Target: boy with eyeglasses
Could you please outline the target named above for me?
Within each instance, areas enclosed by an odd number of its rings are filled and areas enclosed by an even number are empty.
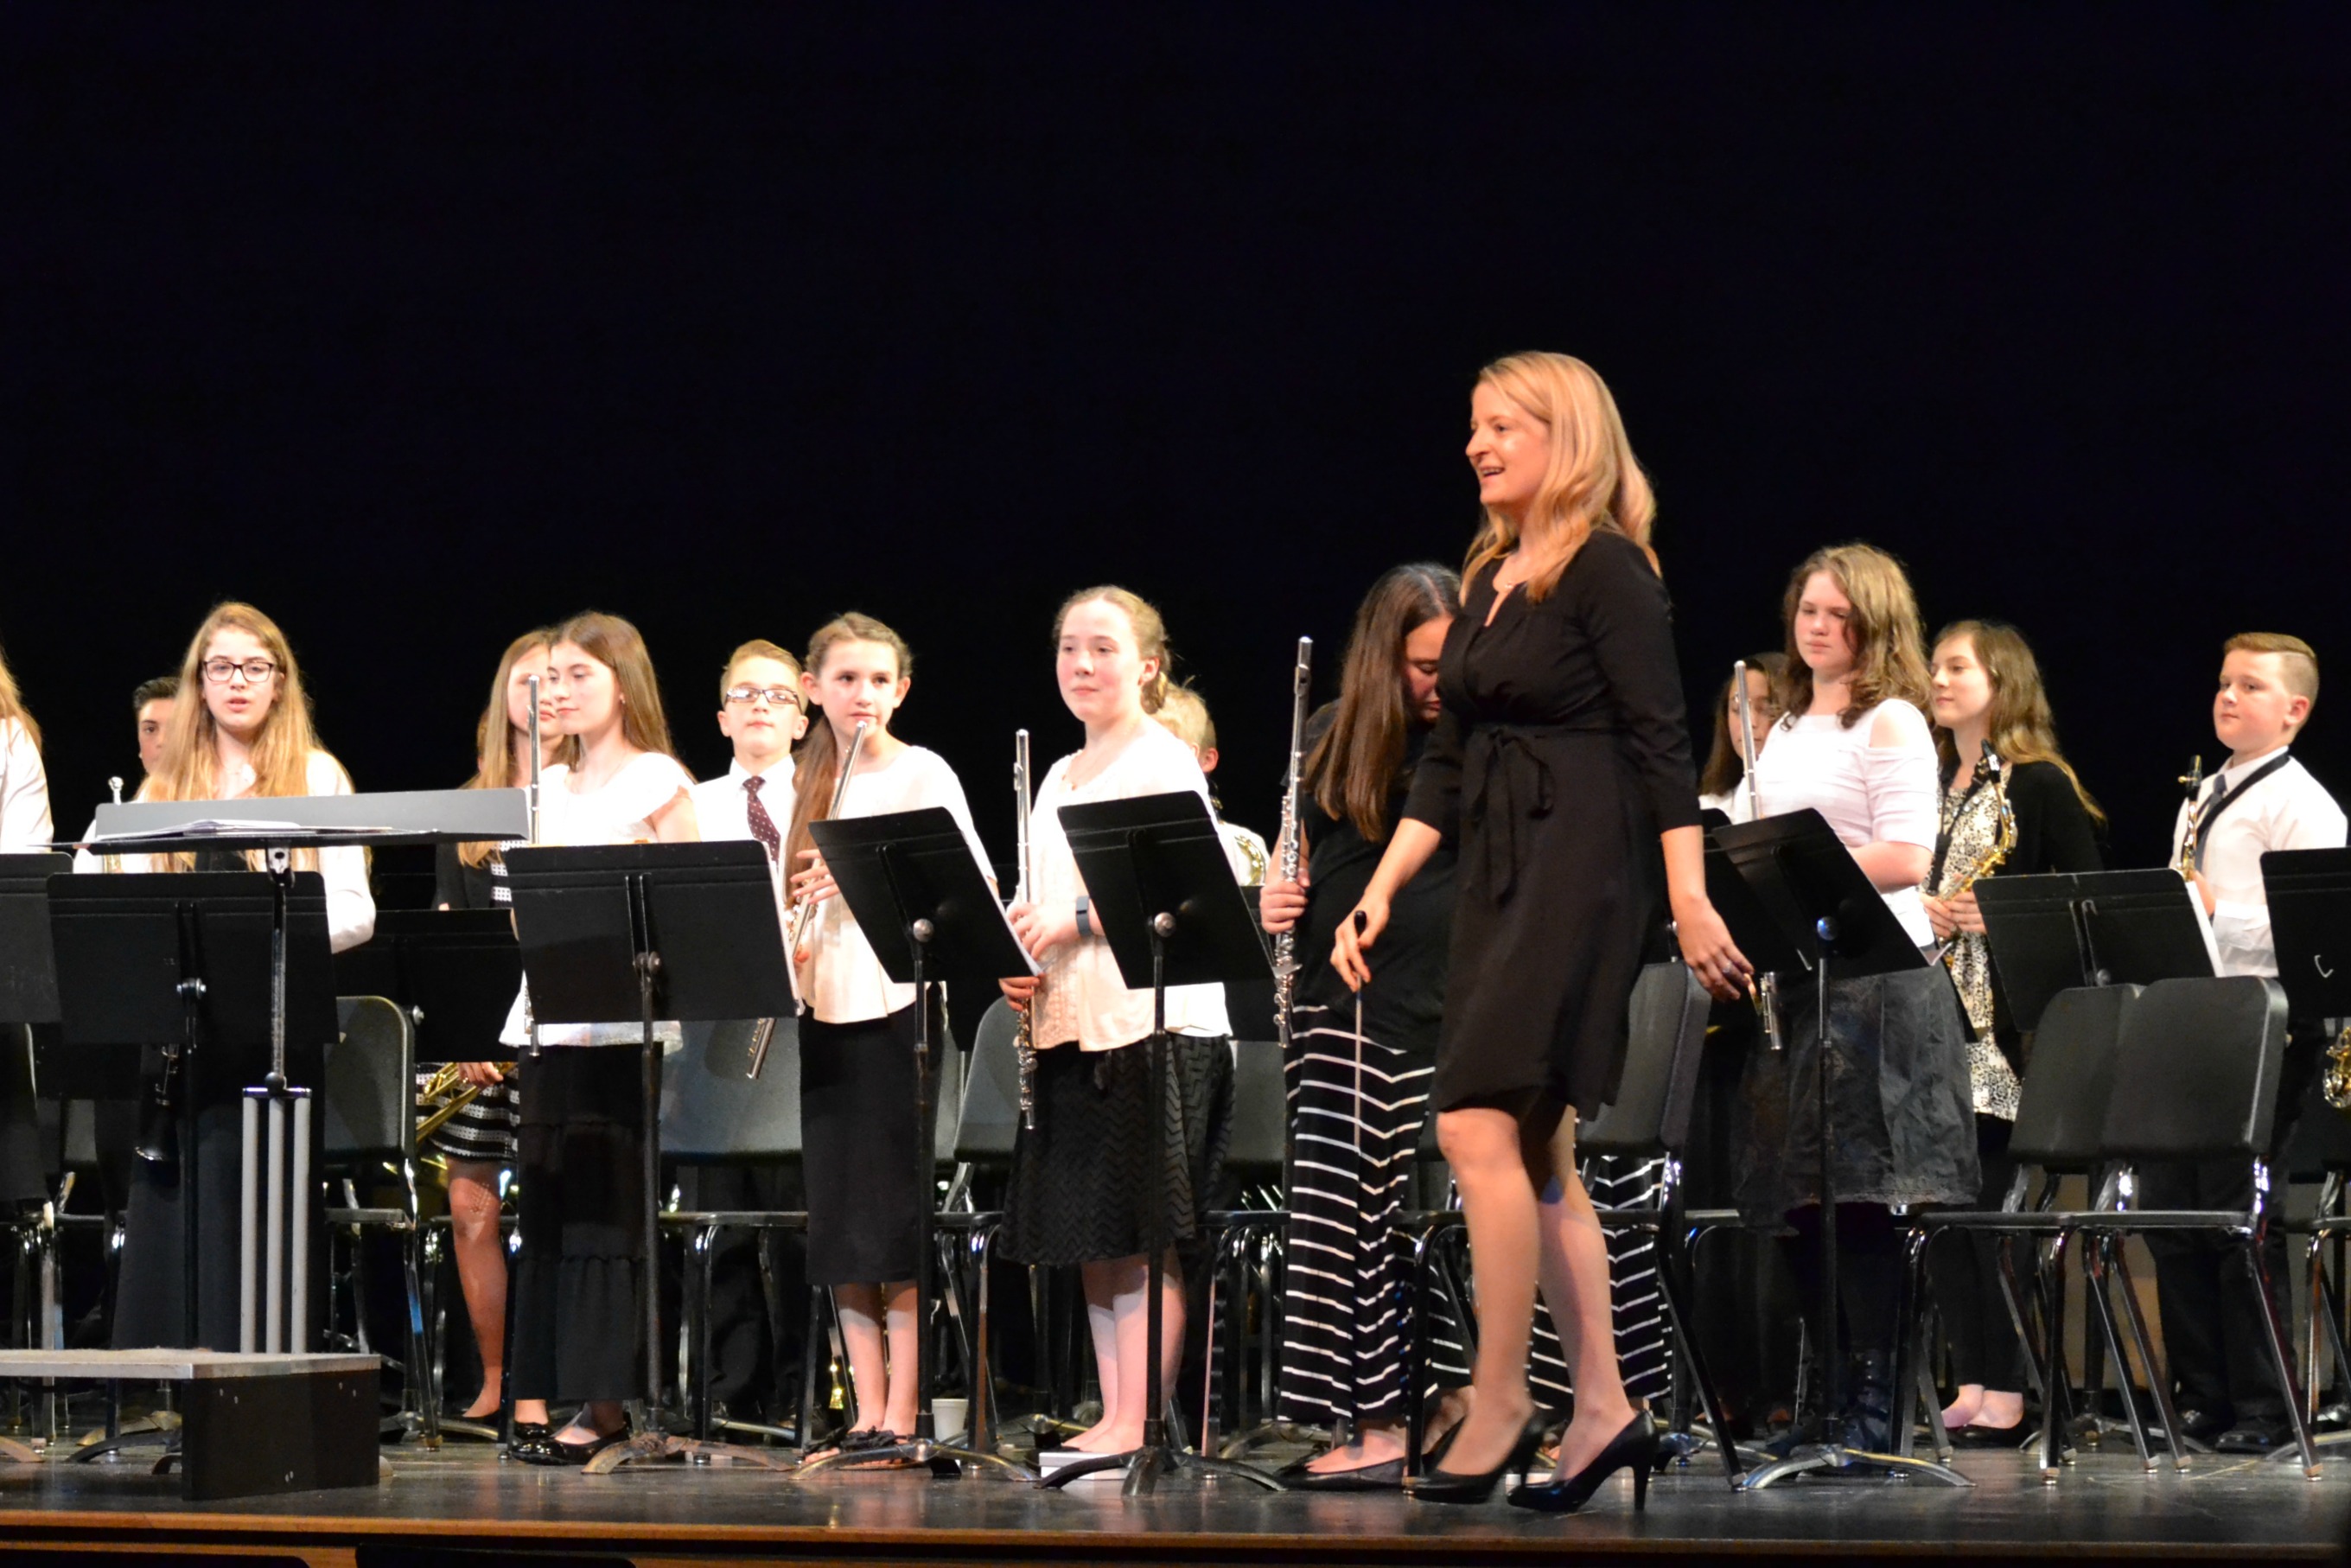
[[[800,664],[789,652],[769,641],[755,638],[734,650],[722,672],[717,725],[734,748],[727,774],[698,784],[691,790],[703,841],[753,840],[765,845],[783,920],[788,904],[780,845],[794,808],[792,748],[808,728],[800,692]],[[771,1315],[761,1277],[758,1248],[768,1245],[780,1302],[799,1301],[805,1243],[774,1231],[725,1231],[715,1244],[707,1310],[711,1315],[711,1396],[720,1420],[757,1420],[762,1410],[777,1422],[797,1404],[788,1385],[799,1364],[797,1312]],[[797,1210],[806,1206],[798,1172],[778,1167],[705,1166],[680,1171],[691,1206],[706,1210]],[[746,1025],[718,1025],[748,1045]],[[765,1072],[793,1071],[792,1063],[770,1061]]]

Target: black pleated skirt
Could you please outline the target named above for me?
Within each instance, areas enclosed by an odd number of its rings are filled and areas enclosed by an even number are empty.
[[[552,1048],[538,1051],[528,1069],[532,1091],[522,1105],[517,1154],[519,1256],[513,1275],[515,1332],[510,1376],[516,1398],[561,1401],[628,1398],[644,1392],[643,1313],[638,1291],[644,1259],[643,1171],[643,1060],[641,1046]]]
[[[915,1050],[919,1035],[919,1011],[912,1005],[883,1019],[832,1025],[804,1016],[799,1029],[804,1168],[808,1212],[808,1280],[816,1285],[877,1284],[913,1280],[919,1268],[922,1207],[929,1198],[931,1163],[918,1155]],[[931,1073],[935,1094],[937,1071],[935,1055]]]
[[[1165,1100],[1156,1114],[1150,1100],[1148,1054],[1140,1042],[1107,1051],[1083,1053],[1072,1043],[1040,1051],[1036,1074],[1037,1132],[1018,1132],[1001,1249],[1008,1258],[1029,1264],[1062,1265],[1144,1255],[1155,1230],[1179,1247],[1200,1238],[1207,1207],[1218,1200],[1232,1119],[1233,1064],[1228,1039],[1174,1036],[1170,1042]],[[1164,1203],[1162,1226],[1152,1226],[1149,1206],[1156,1160]]]

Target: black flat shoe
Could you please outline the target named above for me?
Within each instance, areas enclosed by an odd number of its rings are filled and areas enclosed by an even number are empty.
[[[1294,1474],[1285,1473],[1281,1478],[1290,1490],[1329,1492],[1395,1491],[1405,1486],[1405,1460],[1400,1458],[1341,1470],[1315,1471],[1301,1469]]]
[[[549,1424],[517,1422],[514,1427],[513,1438],[507,1448],[509,1457],[533,1463],[555,1463],[552,1449],[553,1427]]]
[[[1958,1428],[1947,1429],[1946,1437],[1954,1448],[1980,1450],[2020,1448],[2028,1434],[2026,1426],[2021,1422],[2015,1426],[2001,1427],[1984,1427],[1972,1424]]]
[[[1517,1443],[1500,1466],[1484,1473],[1466,1474],[1437,1468],[1403,1482],[1407,1495],[1419,1501],[1472,1505],[1489,1500],[1504,1473],[1523,1470],[1540,1448],[1548,1420],[1540,1411],[1529,1420]]]
[[[1547,1512],[1573,1513],[1584,1505],[1606,1479],[1620,1469],[1631,1469],[1634,1486],[1635,1513],[1645,1511],[1646,1485],[1655,1466],[1658,1440],[1650,1413],[1637,1410],[1630,1422],[1582,1469],[1573,1476],[1541,1484],[1523,1484],[1511,1490],[1506,1500],[1512,1506]]]
[[[627,1427],[608,1434],[601,1434],[588,1443],[568,1443],[549,1437],[533,1445],[528,1451],[517,1450],[515,1456],[525,1462],[553,1467],[581,1467],[606,1449],[626,1441],[629,1436]]]

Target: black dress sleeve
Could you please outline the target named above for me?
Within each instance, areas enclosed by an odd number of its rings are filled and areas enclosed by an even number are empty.
[[[1596,556],[1580,578],[1583,590],[1583,613],[1596,661],[1613,693],[1625,749],[1660,831],[1698,825],[1700,820],[1684,696],[1672,633],[1670,602],[1663,584],[1640,547],[1620,535],[1596,533],[1583,548]]]
[[[1458,838],[1462,771],[1465,745],[1464,724],[1459,715],[1450,706],[1441,708],[1417,767],[1403,815],[1437,830],[1447,846],[1454,844]]]
[[[459,857],[459,845],[444,842],[435,846],[435,881],[434,907],[458,910],[469,907],[463,864]]]
[[[2064,770],[2048,762],[2030,762],[2018,767],[2014,804],[2019,819],[2018,869],[2031,873],[2087,873],[2105,869],[2095,821]]]

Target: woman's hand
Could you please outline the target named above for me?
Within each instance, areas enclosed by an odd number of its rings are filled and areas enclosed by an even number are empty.
[[[1014,934],[1031,958],[1042,964],[1055,948],[1078,940],[1074,905],[1049,907],[1029,904],[1017,904],[1008,914]]]
[[[1026,1011],[1041,984],[1041,976],[1024,976],[999,978],[999,986],[1006,998],[1016,1010]]]
[[[494,1063],[487,1061],[454,1062],[459,1077],[464,1083],[481,1089],[496,1086],[505,1081],[504,1076]]]
[[[1308,903],[1307,889],[1311,880],[1302,863],[1297,883],[1270,878],[1261,886],[1259,904],[1260,925],[1267,932],[1277,935],[1291,931],[1305,914]]]
[[[814,904],[837,894],[837,887],[818,850],[810,849],[800,852],[800,858],[810,863],[792,876],[790,882],[793,903]]]
[[[1955,895],[1948,904],[1950,917],[1959,932],[1977,936],[1986,935],[1986,929],[1975,894],[1970,888]]]
[[[1746,993],[1752,968],[1737,946],[1711,901],[1700,896],[1685,900],[1674,909],[1677,936],[1685,961],[1710,994],[1723,1001],[1736,1000]]]
[[[1347,920],[1342,923],[1334,945],[1332,964],[1352,989],[1358,990],[1372,978],[1372,973],[1362,956],[1374,942],[1389,920],[1390,905],[1387,896],[1375,889],[1368,892]]]
[[[1935,937],[1939,942],[1949,942],[1959,927],[1951,904],[1932,895],[1921,898]]]

